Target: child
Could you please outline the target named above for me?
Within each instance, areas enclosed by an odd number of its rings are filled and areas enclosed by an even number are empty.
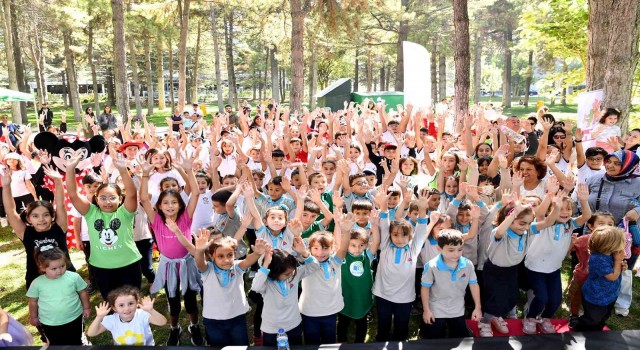
[[[157,149],[151,149],[145,153],[145,159],[148,163],[152,164],[154,168],[154,172],[150,177],[148,182],[149,192],[152,196],[152,198],[157,198],[158,194],[162,191],[160,184],[162,180],[168,177],[176,179],[179,187],[183,187],[186,183],[182,178],[177,170],[173,168],[171,155],[166,151],[161,151]],[[151,200],[154,204],[155,201]]]
[[[493,337],[492,324],[501,334],[508,334],[509,330],[507,324],[501,316],[508,315],[515,319],[515,307],[519,296],[518,281],[518,275],[519,265],[523,260],[531,241],[529,233],[530,226],[534,218],[533,209],[517,202],[501,208],[494,223],[497,227],[491,231],[491,236],[487,251],[487,258],[483,267],[484,316],[478,325],[481,337]],[[536,232],[548,227],[554,222],[557,214],[552,212],[550,216],[538,223]],[[558,211],[562,203],[562,197],[557,197],[558,205],[554,210]]]
[[[569,321],[570,328],[575,329],[578,322],[579,313],[582,301],[582,293],[581,289],[588,276],[588,262],[590,255],[588,248],[590,234],[586,233],[572,241],[572,250],[576,252],[578,262],[573,271],[572,278],[569,284],[567,292],[569,301],[568,300],[570,314]],[[595,229],[606,226],[615,227],[615,218],[610,213],[600,212],[594,212],[585,225],[592,233]]]
[[[34,280],[28,290],[30,323],[34,326],[41,326],[49,346],[56,345],[83,345],[83,316],[87,319],[90,315],[90,304],[85,282],[76,272],[66,271],[67,258],[64,252],[59,248],[46,246],[41,250],[36,251],[35,258],[42,275]]]
[[[609,143],[609,138],[619,138],[621,135],[621,131],[620,126],[616,125],[621,114],[617,109],[611,108],[607,108],[603,113],[591,135],[596,141],[596,146],[605,149],[608,153],[612,153],[614,151],[612,147]]]
[[[119,158],[113,162],[120,173],[125,190],[114,184],[100,184],[91,203],[78,192],[76,181],[73,176],[67,176],[66,182],[71,202],[78,212],[85,217],[89,228],[89,234],[91,246],[91,254],[89,262],[92,267],[96,283],[102,296],[105,301],[110,291],[123,285],[132,285],[139,288],[141,284],[141,270],[139,262],[141,256],[135,244],[133,234],[133,222],[138,206],[138,199],[136,187],[129,173],[126,160]],[[66,174],[74,174],[82,155],[74,154],[67,165]],[[125,197],[122,192],[127,192]]]
[[[341,269],[342,291],[344,307],[338,315],[337,332],[337,342],[346,344],[348,331],[351,322],[355,322],[355,338],[354,343],[364,343],[368,328],[367,316],[373,305],[373,296],[372,292],[373,282],[372,263],[376,258],[375,253],[378,249],[380,242],[378,211],[371,211],[371,216],[369,220],[371,224],[371,236],[367,233],[354,227],[355,221],[352,214],[338,215],[338,221],[341,238],[340,248],[347,247],[347,252]]]
[[[258,238],[252,248],[253,252],[243,260],[235,260],[237,245],[237,241],[230,237],[221,237],[210,239],[211,231],[204,229],[199,230],[198,235],[195,240],[195,246],[185,238],[180,229],[172,221],[170,228],[187,248],[195,257],[197,267],[202,274],[204,291],[203,296],[203,323],[205,327],[205,332],[209,346],[234,346],[249,345],[246,315],[250,308],[245,294],[244,281],[243,275],[252,264],[256,263],[267,247],[266,241]],[[224,299],[224,303],[219,302]]]
[[[16,235],[22,242],[25,248],[26,256],[26,290],[30,287],[32,281],[41,275],[34,256],[36,248],[43,249],[47,247],[58,247],[65,253],[66,259],[70,261],[66,240],[67,222],[67,213],[64,202],[64,188],[62,182],[62,176],[57,172],[46,166],[43,171],[54,180],[56,185],[55,208],[47,201],[38,201],[30,203],[24,212],[18,215],[10,186],[4,185],[2,191],[3,202],[9,223]],[[10,183],[12,175],[11,170],[5,170],[1,180],[3,184]],[[76,271],[70,263],[68,271]]]
[[[372,207],[375,203],[373,198],[375,195],[375,190],[370,190],[364,173],[356,173],[358,174],[343,177],[343,190],[344,202],[347,212],[351,212],[354,202],[358,200],[371,202]],[[342,166],[342,160],[338,163]]]
[[[10,183],[11,190],[14,196],[13,200],[14,200],[16,208],[21,212],[25,209],[27,205],[33,202],[38,198],[36,194],[35,189],[31,181],[31,174],[25,170],[23,158],[17,153],[12,152],[5,155],[4,160],[5,158],[6,167],[5,171],[9,170],[12,174]]]
[[[139,290],[131,286],[123,286],[111,291],[107,297],[108,302],[101,302],[100,305],[95,307],[96,311],[96,317],[87,330],[87,336],[96,336],[106,331],[110,331],[115,345],[155,346],[150,324],[158,326],[164,326],[167,321],[163,315],[154,310],[153,305],[155,300],[148,297],[141,298]],[[109,314],[112,309],[113,314]]]
[[[320,192],[314,189],[307,191],[307,186],[303,185],[296,193],[298,202],[296,206],[296,218],[300,220],[303,226],[302,238],[309,238],[314,233],[325,229],[329,230],[329,225],[333,220],[333,215],[323,200]],[[317,220],[321,214],[323,215],[323,219]],[[310,200],[306,199],[309,194]]]
[[[194,192],[186,206],[178,191],[172,189],[161,191],[154,209],[151,203],[148,192],[148,180],[153,166],[146,161],[142,165],[142,180],[140,186],[140,203],[144,210],[155,234],[157,246],[160,253],[160,261],[155,280],[150,290],[153,295],[165,287],[169,307],[171,330],[167,343],[168,346],[179,346],[179,340],[182,329],[179,324],[179,317],[181,306],[179,290],[184,297],[185,309],[189,315],[190,321],[189,331],[193,345],[200,346],[204,344],[198,325],[198,310],[196,298],[200,290],[200,285],[194,259],[167,226],[169,222],[176,222],[182,231],[186,233],[187,239],[191,239],[192,218],[200,195]],[[197,189],[197,183],[191,168],[193,159],[185,159],[180,166],[186,174],[191,187]]]
[[[532,241],[525,258],[525,262],[528,284],[533,292],[534,297],[529,306],[526,317],[523,321],[523,333],[535,335],[538,327],[544,333],[555,333],[555,329],[549,320],[555,313],[562,301],[562,287],[560,270],[562,263],[568,252],[572,239],[572,232],[583,225],[591,215],[590,207],[587,201],[589,193],[585,184],[578,184],[577,195],[582,207],[582,214],[576,218],[571,218],[574,208],[573,201],[562,192],[559,193],[560,200],[556,202],[561,208],[554,208],[548,219],[555,219],[554,224],[542,230],[536,221],[531,226],[531,230],[535,237]]]
[[[267,188],[267,194],[261,193],[257,190],[257,187],[254,188],[255,201],[261,216],[270,208],[276,206],[281,206],[286,207],[287,217],[289,216],[290,212],[295,209],[295,204],[293,198],[296,197],[291,188],[290,181],[287,177],[275,176],[268,181]]]
[[[612,312],[621,287],[621,273],[627,269],[627,263],[624,259],[625,232],[618,228],[605,226],[598,228],[591,233],[589,240],[589,250],[591,254],[589,261],[589,275],[582,288],[583,299],[582,303],[584,314],[580,316],[576,331],[601,331]]]
[[[334,254],[334,238],[332,232],[322,231],[311,235],[308,246],[312,256],[317,260],[321,267],[302,281],[302,292],[299,303],[300,311],[303,317],[304,338],[307,345],[331,344],[336,343],[336,325],[337,315],[344,307],[341,284],[341,267],[347,252],[347,246],[343,243]]]
[[[191,230],[193,232],[197,232],[200,228],[204,228],[213,225],[213,216],[211,212],[212,180],[205,172],[199,172],[195,174],[197,185],[198,200],[194,214]]]
[[[475,321],[479,320],[482,316],[480,300],[480,290],[476,277],[473,263],[469,260],[462,256],[464,240],[461,233],[456,230],[447,229],[440,232],[438,236],[438,249],[441,253],[426,264],[422,278],[422,287],[421,291],[423,307],[423,320],[427,325],[422,333],[425,339],[445,338],[447,329],[449,338],[460,338],[470,336],[464,316],[464,297],[468,285],[475,304],[471,319]]]
[[[307,252],[301,237],[296,237],[293,243],[293,250],[305,260],[305,265],[299,266],[295,257],[284,250],[267,248],[259,273],[254,278],[251,289],[264,297],[264,308],[261,313],[263,321],[260,328],[263,333],[263,345],[275,347],[277,335],[280,329],[287,333],[289,345],[302,345],[302,321],[298,305],[298,299],[299,281],[316,271],[319,267],[317,260]],[[302,226],[298,221],[297,226]]]
[[[378,313],[378,328],[377,341],[405,341],[408,336],[408,329],[411,307],[415,299],[415,289],[413,288],[417,259],[426,238],[427,219],[426,215],[427,207],[426,191],[423,191],[418,201],[419,211],[418,223],[414,229],[406,220],[394,221],[390,223],[386,200],[381,200],[380,228],[381,238],[381,252],[376,279],[374,283],[373,293],[376,297],[376,302]],[[386,199],[386,191],[379,194]],[[393,319],[393,334],[390,330]]]
[[[76,237],[76,248],[83,251],[87,265],[89,283],[86,291],[91,295],[95,290],[95,282],[91,267],[89,264],[90,252],[91,254],[90,246],[91,247],[89,239],[87,223],[83,216],[79,214],[73,207],[69,212],[73,217],[74,233]],[[88,200],[91,201],[101,183],[101,179],[95,174],[91,173],[86,175],[82,178],[82,184]]]

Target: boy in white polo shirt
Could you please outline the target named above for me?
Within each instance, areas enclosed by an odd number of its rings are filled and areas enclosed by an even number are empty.
[[[447,329],[450,338],[457,338],[471,336],[464,317],[464,298],[467,285],[469,285],[475,306],[471,319],[478,321],[482,316],[480,297],[480,292],[473,264],[470,260],[462,256],[464,242],[461,231],[450,229],[441,230],[437,238],[440,254],[425,265],[422,281],[421,295],[423,306],[423,320],[426,324],[423,334],[424,339],[445,338]]]

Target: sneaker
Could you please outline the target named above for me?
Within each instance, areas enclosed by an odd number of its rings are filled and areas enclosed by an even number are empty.
[[[571,315],[569,318],[568,325],[571,330],[575,330],[578,324],[579,318],[579,317],[575,315]]]
[[[522,319],[523,333],[531,335],[536,334],[537,334],[537,324],[541,322],[540,321],[534,318],[526,318]]]
[[[480,337],[493,337],[493,333],[491,323],[488,323],[478,322],[479,333]]]
[[[190,325],[188,328],[192,345],[197,346],[203,346],[204,344],[204,339],[201,333],[199,326],[196,324],[194,325]]]
[[[543,334],[555,334],[556,332],[555,328],[550,321],[550,319],[546,318],[542,318],[540,322],[538,323],[538,327]]]
[[[179,346],[180,344],[180,336],[182,332],[181,326],[179,324],[178,326],[174,328],[174,327],[171,328],[169,337],[167,341],[167,346]]]
[[[262,346],[263,344],[263,339],[261,335],[260,337],[254,336],[253,343],[254,346]]]
[[[627,317],[629,313],[629,309],[627,308],[615,308],[615,314],[622,317]]]
[[[508,326],[506,321],[501,317],[496,317],[498,318],[494,318],[491,320],[491,324],[499,333],[504,334],[508,334],[509,332]]]

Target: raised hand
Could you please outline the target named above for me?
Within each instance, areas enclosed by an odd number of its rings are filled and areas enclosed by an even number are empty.
[[[165,224],[169,230],[175,234],[177,234],[181,233],[181,231],[177,224],[173,219],[167,218],[166,217]]]
[[[339,192],[340,191],[334,191],[332,195],[332,201],[335,209],[336,208],[342,208],[344,204],[344,201],[342,197]]]
[[[429,213],[429,221],[430,225],[431,223],[433,224],[437,223],[440,218],[442,217],[442,213],[438,211],[435,210]]]
[[[507,188],[506,188],[502,190],[501,202],[505,205],[509,204],[513,199],[511,189]]]
[[[479,206],[475,205],[471,206],[470,214],[472,218],[472,219],[476,220],[479,219],[479,218],[481,214],[481,210]]]
[[[293,245],[293,250],[300,255],[303,256],[307,253],[307,250],[301,237],[298,236],[294,238]]]
[[[303,230],[303,226],[300,220],[298,219],[292,219],[289,223],[288,227],[294,236],[298,237],[302,234]]]
[[[547,193],[554,195],[559,191],[560,185],[558,181],[556,176],[551,176],[546,180],[546,185]]]
[[[75,171],[75,169],[81,160],[82,160],[83,156],[80,152],[81,151],[75,151],[74,153],[69,160],[67,164],[67,173]],[[116,162],[114,162],[114,165],[116,165]]]
[[[317,204],[321,202],[321,192],[316,189],[312,189],[309,191],[309,195],[311,199],[311,201]]]
[[[512,176],[512,187],[514,188],[518,188],[523,185],[524,181],[520,171],[516,171]]]
[[[545,159],[545,163],[548,165],[550,165],[555,164],[559,154],[560,154],[559,150],[552,148],[551,152],[549,153]]]
[[[201,251],[205,251],[210,245],[210,241],[209,241],[211,233],[209,230],[201,228],[202,229],[199,229],[197,234],[195,238],[195,246],[196,250]]]
[[[265,248],[264,254],[264,258],[262,264],[263,267],[268,268],[269,265],[272,259],[273,253],[273,249],[271,245],[267,245]]]
[[[153,310],[153,306],[155,301],[156,300],[151,298],[148,296],[144,296],[140,301],[139,305],[140,309],[141,309],[149,313]]]
[[[370,224],[374,227],[379,227],[380,220],[379,213],[380,213],[379,210],[374,209],[370,211],[369,220]]]
[[[339,225],[341,229],[343,234],[348,234],[356,223],[355,218],[354,218],[352,213],[345,214],[336,212],[334,214],[334,218],[338,218],[337,222]]]
[[[50,166],[48,165],[44,165],[43,168],[45,175],[46,175],[55,181],[56,180],[62,180],[63,178],[59,171],[54,169]],[[5,172],[7,171],[6,169]]]
[[[589,196],[589,190],[587,185],[583,183],[582,183],[577,186],[577,190],[576,192],[578,200],[582,202],[583,201],[587,201]]]
[[[103,301],[99,305],[95,307],[96,313],[96,317],[101,318],[105,317],[111,310],[108,303]]]

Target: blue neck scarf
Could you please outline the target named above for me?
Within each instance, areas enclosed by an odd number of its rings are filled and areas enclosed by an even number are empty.
[[[402,255],[404,251],[408,251],[409,249],[409,244],[405,245],[406,246],[400,247],[396,246],[392,241],[391,243],[391,247],[395,248],[395,258],[394,263],[396,264],[400,264]]]

